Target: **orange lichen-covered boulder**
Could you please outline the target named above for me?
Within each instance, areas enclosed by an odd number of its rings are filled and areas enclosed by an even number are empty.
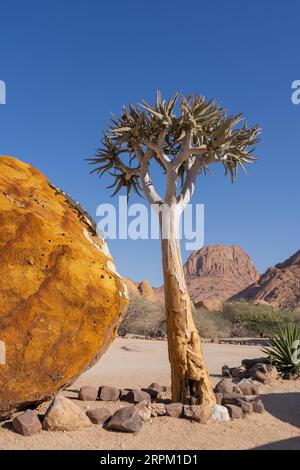
[[[0,418],[4,418],[16,410],[21,409],[30,403],[38,403],[66,386],[103,354],[113,339],[127,304],[126,286],[116,271],[105,241],[97,237],[93,222],[76,202],[49,183],[45,176],[36,169],[13,158],[0,156]]]

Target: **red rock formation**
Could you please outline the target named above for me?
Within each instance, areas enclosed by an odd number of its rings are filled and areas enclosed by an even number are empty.
[[[222,301],[226,300],[242,289],[248,286],[254,282],[259,278],[259,274],[254,265],[249,255],[238,246],[210,245],[192,253],[185,265],[184,270],[191,298],[196,305],[199,301],[215,300]],[[157,300],[164,300],[163,286],[158,288],[153,288],[154,294]]]
[[[277,264],[275,267],[271,267],[254,283],[238,293],[234,298],[244,298],[255,301],[262,300],[271,304],[275,307],[280,307],[300,310],[300,250],[282,263]]]
[[[238,246],[210,245],[192,253],[185,265],[185,273],[192,300],[196,302],[206,299],[217,299],[222,301],[229,298],[259,278],[259,274],[255,268],[249,255]]]

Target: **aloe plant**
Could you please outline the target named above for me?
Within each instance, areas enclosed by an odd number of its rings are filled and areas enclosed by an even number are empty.
[[[285,377],[300,376],[300,329],[298,325],[292,324],[288,324],[283,327],[278,328],[269,338],[269,345],[262,351],[268,355],[273,365],[275,365],[280,375]]]

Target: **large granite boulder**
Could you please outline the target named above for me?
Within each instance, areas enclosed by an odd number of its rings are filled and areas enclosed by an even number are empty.
[[[84,370],[96,361],[105,351],[115,336],[121,317],[127,306],[127,296],[126,287],[116,271],[105,241],[97,237],[94,223],[76,202],[49,183],[45,176],[33,167],[9,157],[0,156],[0,419],[9,416],[13,411],[24,408],[30,403],[37,403],[55,394],[68,385]]]

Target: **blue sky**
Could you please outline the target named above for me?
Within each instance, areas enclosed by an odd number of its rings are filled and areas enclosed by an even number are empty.
[[[300,78],[299,43],[300,2],[291,0],[287,2],[241,1],[154,0],[150,1],[126,0],[106,1],[84,0],[12,0],[0,2],[0,78],[7,84],[7,105],[0,105],[0,153],[15,156],[39,168],[57,185],[65,189],[95,216],[96,206],[101,203],[113,201],[107,188],[108,180],[100,180],[91,175],[84,159],[92,155],[111,112],[118,113],[123,104],[143,98],[151,100],[158,88],[166,97],[178,90],[187,94],[194,92],[219,99],[230,113],[244,112],[250,125],[258,121],[263,129],[262,140],[256,151],[261,160],[249,169],[248,177],[242,175],[233,186],[220,169],[212,176],[201,178],[193,202],[205,203],[205,244],[223,243],[240,245],[249,253],[260,271],[286,258],[300,248],[299,191],[300,160],[299,151],[300,107],[291,103],[291,83]],[[159,241],[135,241],[110,241],[109,245],[119,270],[125,276],[137,279],[147,278],[155,285],[162,284]],[[190,254],[183,251],[184,260]]]

